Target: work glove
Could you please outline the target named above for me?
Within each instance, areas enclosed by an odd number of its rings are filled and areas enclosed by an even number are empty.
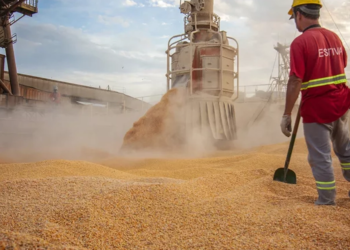
[[[291,135],[292,130],[291,121],[292,123],[291,119],[291,115],[283,115],[282,119],[281,124],[280,123],[282,133],[287,137],[290,137]]]

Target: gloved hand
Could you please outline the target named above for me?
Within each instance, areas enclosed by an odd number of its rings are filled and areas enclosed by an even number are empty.
[[[291,119],[291,115],[284,115],[282,118],[281,125],[280,123],[282,133],[287,137],[290,137],[291,136],[292,128],[291,124],[292,120]]]

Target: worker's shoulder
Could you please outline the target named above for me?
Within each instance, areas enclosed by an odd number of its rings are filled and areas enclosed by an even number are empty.
[[[322,28],[311,29],[303,33],[302,36],[305,39],[313,38],[316,39],[323,39],[328,38],[339,39],[338,35],[334,32],[328,29],[322,27]]]
[[[336,41],[342,43],[340,38],[337,33],[334,32],[330,30],[325,29],[326,31],[329,35],[329,37],[331,37]]]
[[[323,28],[319,28],[317,29],[311,29],[303,33],[299,36],[294,39],[291,46],[295,45],[293,46],[304,44],[311,42],[314,42],[320,39],[325,39],[325,37],[336,39],[339,39],[338,35],[334,32],[330,30]]]
[[[291,44],[291,48],[295,48],[294,47],[302,45],[305,41],[306,37],[305,38],[304,34],[301,34],[301,35],[295,38]]]
[[[336,35],[336,33],[331,30],[330,30],[326,28],[322,27],[323,28],[315,29],[317,32],[317,30],[322,32],[325,33],[330,33]]]

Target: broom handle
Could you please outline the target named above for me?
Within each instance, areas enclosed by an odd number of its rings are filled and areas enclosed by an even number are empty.
[[[300,105],[299,107],[293,131],[291,141],[290,143],[288,152],[287,157],[285,162],[284,171],[284,181],[286,181],[287,172],[288,172],[289,165],[293,150],[297,134],[299,126],[300,120]]]

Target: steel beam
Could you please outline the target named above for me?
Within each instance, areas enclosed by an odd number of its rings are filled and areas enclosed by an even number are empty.
[[[20,96],[20,89],[17,77],[17,71],[15,57],[13,43],[11,42],[6,48],[6,53],[8,68],[10,81],[12,93],[15,96]],[[7,39],[11,39],[12,36],[11,31],[9,16],[7,16],[3,23],[5,35],[6,40]]]
[[[4,77],[5,63],[5,55],[0,54],[0,80],[4,81]]]
[[[6,14],[9,15],[10,15],[10,13],[14,12],[17,7],[22,4],[25,0],[19,0],[19,1],[13,4],[8,10]]]
[[[2,80],[0,80],[0,88],[2,88],[5,92],[6,93],[7,93],[11,95],[12,95],[11,90],[10,91]]]

